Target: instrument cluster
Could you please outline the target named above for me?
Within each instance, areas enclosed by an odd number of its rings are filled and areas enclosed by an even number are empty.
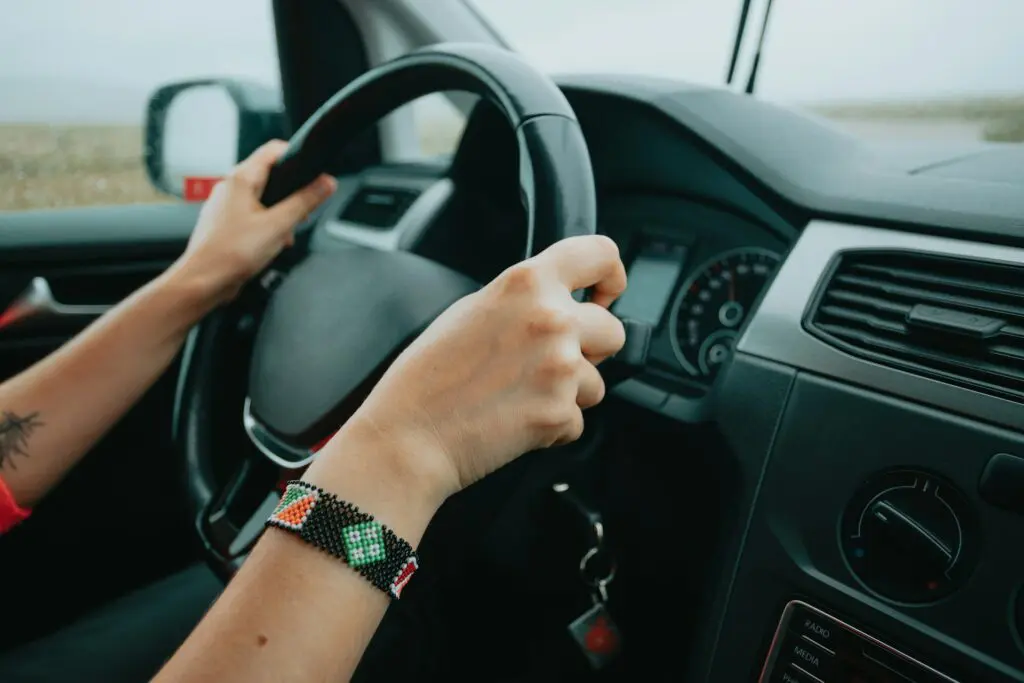
[[[654,329],[647,370],[640,380],[647,385],[672,394],[694,397],[704,396],[730,358],[745,324],[781,262],[787,245],[764,227],[745,217],[688,200],[642,200],[616,202],[611,209],[602,211],[602,231],[618,242],[628,269],[629,287],[612,309],[617,315],[650,323]]]

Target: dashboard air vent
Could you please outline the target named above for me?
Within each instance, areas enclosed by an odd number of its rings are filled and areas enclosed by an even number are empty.
[[[418,191],[401,188],[374,187],[363,187],[347,202],[339,215],[340,220],[375,229],[386,229],[395,226],[419,195]]]
[[[862,252],[843,254],[804,323],[808,331],[828,343],[852,354],[905,370],[1018,401],[1024,400],[1024,267],[898,252]]]

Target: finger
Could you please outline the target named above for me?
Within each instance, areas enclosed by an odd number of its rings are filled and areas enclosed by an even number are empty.
[[[579,387],[577,395],[577,405],[582,409],[586,409],[598,404],[603,400],[606,392],[606,387],[604,381],[596,367],[592,364],[584,361],[581,365]]]
[[[248,157],[236,166],[233,175],[244,182],[253,189],[256,194],[261,194],[267,183],[270,172],[274,165],[287,149],[288,143],[281,140],[271,140],[258,148]]]
[[[619,351],[625,343],[625,331],[621,321],[600,305],[589,302],[573,305],[573,312],[578,325],[581,349],[587,360],[596,365]]]
[[[536,257],[544,266],[552,268],[559,280],[573,291],[586,288],[593,288],[591,301],[599,306],[608,307],[626,288],[626,273],[616,243],[608,237],[599,235],[589,235],[568,238],[557,242]]]
[[[582,409],[576,408],[571,420],[567,422],[561,433],[552,445],[564,445],[578,440],[583,434],[585,423],[582,413]]]
[[[336,182],[334,178],[322,174],[318,179],[272,206],[268,212],[273,224],[290,229],[306,218],[327,199],[332,195],[336,188]]]

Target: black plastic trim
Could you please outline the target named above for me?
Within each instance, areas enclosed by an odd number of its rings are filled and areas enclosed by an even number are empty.
[[[1024,193],[1020,184],[918,174],[913,167],[902,169],[863,142],[803,113],[738,93],[692,85],[672,79],[609,75],[578,75],[557,79],[572,99],[576,94],[593,93],[641,103],[660,111],[701,141],[715,159],[721,162],[768,202],[791,215],[805,212],[821,219],[865,222],[925,234],[975,239],[1024,246]]]

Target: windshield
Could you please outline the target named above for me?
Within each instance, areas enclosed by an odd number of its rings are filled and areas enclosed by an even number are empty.
[[[1017,0],[775,0],[768,23],[755,92],[758,97],[810,109],[865,139],[907,142],[926,140],[1024,142],[1024,44],[1018,35],[1024,23],[1024,2]],[[698,84],[723,85],[732,51],[743,0],[470,0],[509,43],[551,73],[612,72],[669,77]],[[745,83],[762,24],[765,2],[753,1],[740,61],[739,82]]]

